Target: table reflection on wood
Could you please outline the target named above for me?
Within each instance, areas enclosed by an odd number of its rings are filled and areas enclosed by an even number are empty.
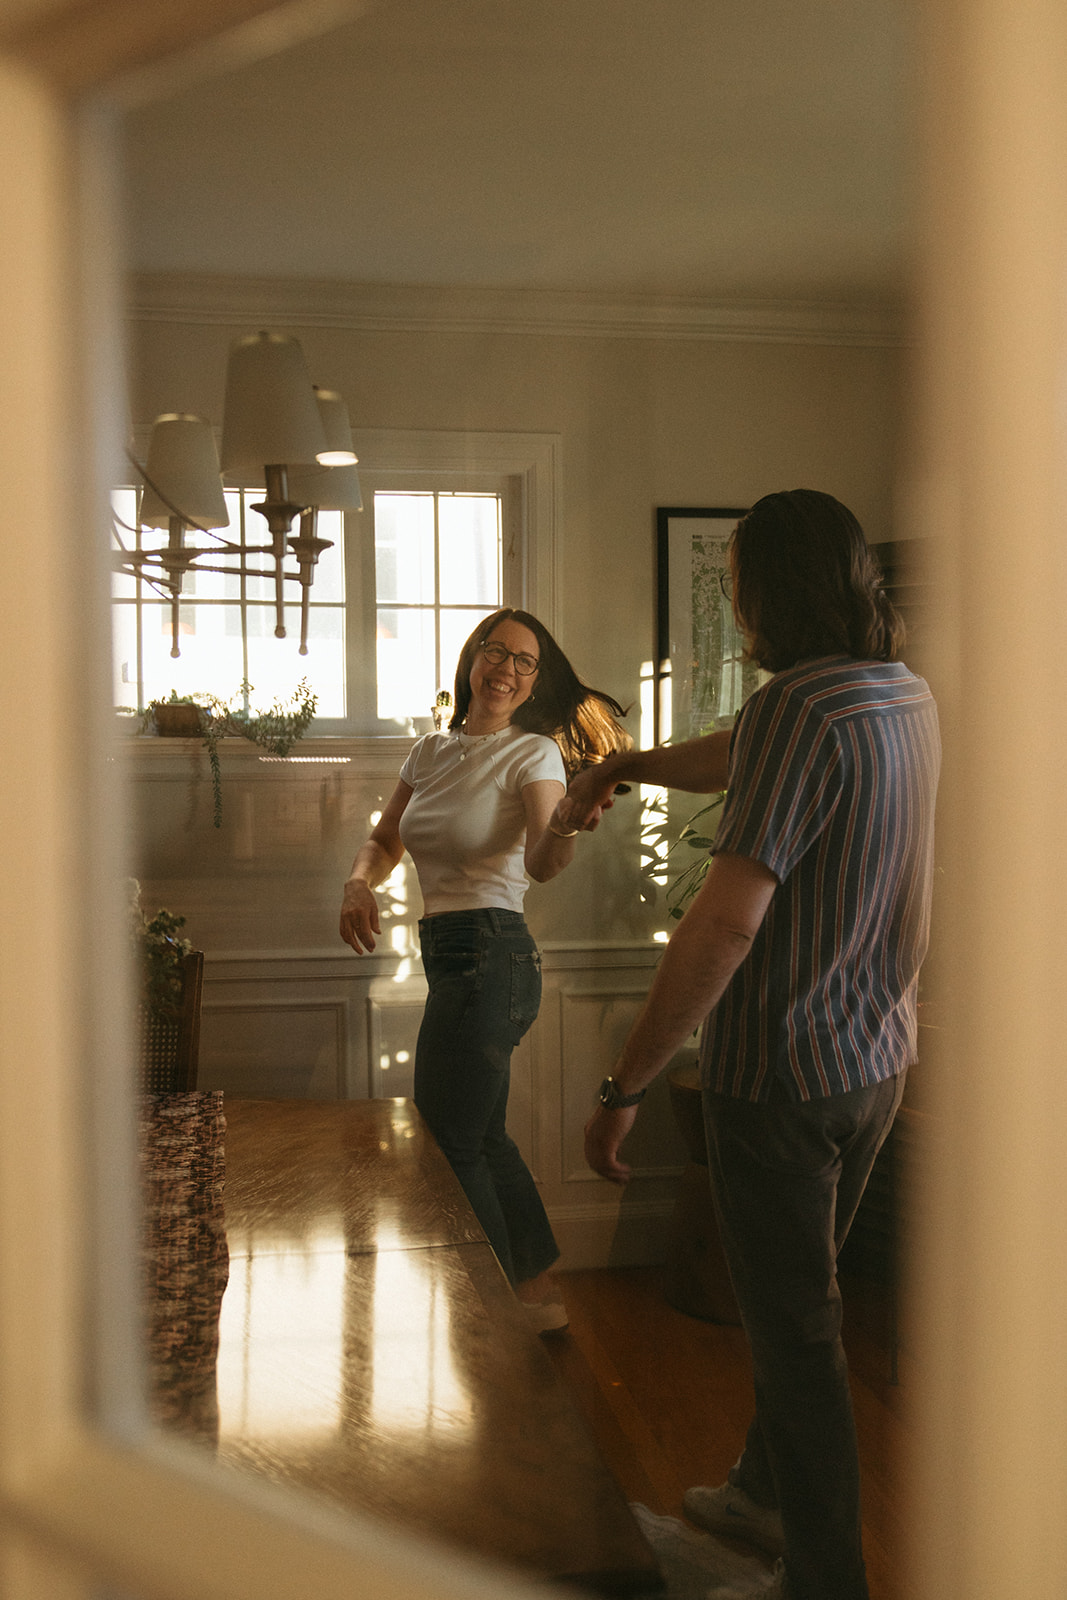
[[[457,1181],[409,1100],[345,1102],[225,1100],[225,1217],[230,1277],[222,1300],[217,1361],[217,1450],[221,1459],[281,1482],[297,1485],[532,1572],[618,1593],[656,1587],[656,1562],[540,1341],[532,1334]]]

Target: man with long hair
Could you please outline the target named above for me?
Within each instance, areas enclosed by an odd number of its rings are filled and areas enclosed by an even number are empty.
[[[727,1484],[689,1489],[684,1504],[692,1520],[781,1556],[766,1594],[798,1600],[867,1600],[861,1541],[858,1455],[841,1329],[836,1259],[901,1099],[907,1067],[915,1060],[917,979],[928,941],[934,806],[940,751],[936,707],[926,685],[897,659],[904,631],[855,516],[829,494],[796,490],[767,495],[740,521],[730,544],[733,607],[750,658],[774,675],[745,702],[732,732],[654,750],[619,754],[576,779],[560,812],[565,827],[595,826],[620,778],[727,795],[705,881],[670,941],[646,1002],[586,1129],[586,1160],[603,1177],[624,1184],[630,1171],[618,1154],[647,1086],[700,1023],[702,1077],[710,1172],[720,1230],[753,1360],[757,1414]]]

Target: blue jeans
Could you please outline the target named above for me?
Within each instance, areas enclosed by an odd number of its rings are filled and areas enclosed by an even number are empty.
[[[521,914],[499,908],[441,913],[420,921],[419,932],[429,993],[417,1043],[414,1079],[414,1101],[454,1171],[506,1275],[513,1284],[536,1277],[560,1255],[534,1179],[505,1127],[512,1051],[536,1019],[541,997],[540,956]]]
[[[779,1095],[760,1105],[704,1090],[704,1104],[711,1179],[720,1231],[753,1360],[756,1416],[730,1479],[757,1503],[780,1509],[785,1535],[785,1564],[792,1600],[868,1600],[861,1541],[859,1463],[846,1360],[840,1336],[841,1299],[835,1266],[878,1152],[891,1127],[905,1086],[904,1075],[849,1093],[797,1104]]]

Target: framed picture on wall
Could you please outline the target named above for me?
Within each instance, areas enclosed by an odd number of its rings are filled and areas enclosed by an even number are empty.
[[[741,660],[743,645],[722,580],[729,573],[726,551],[730,537],[746,508],[661,507],[657,509],[657,645],[655,713],[657,742],[680,742],[733,722],[737,709],[760,682],[759,669]]]

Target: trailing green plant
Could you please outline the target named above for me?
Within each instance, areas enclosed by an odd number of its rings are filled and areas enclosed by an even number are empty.
[[[710,863],[710,851],[714,841],[715,827],[709,829],[708,820],[712,814],[720,811],[725,799],[725,791],[721,791],[708,803],[690,817],[678,837],[668,848],[668,863],[675,848],[684,847],[701,852],[700,858],[684,869],[667,887],[666,902],[669,917],[676,920],[681,918],[703,883]]]
[[[230,701],[205,693],[179,696],[174,690],[166,700],[152,700],[146,708],[143,717],[144,727],[154,722],[158,709],[189,704],[197,710],[198,732],[207,752],[212,777],[214,826],[220,829],[222,812],[221,769],[218,748],[220,740],[230,734],[244,738],[270,753],[284,758],[304,733],[315,715],[317,696],[303,678],[287,701],[276,700],[266,711],[252,711],[248,703],[255,689],[245,680]],[[232,703],[239,698],[239,706]]]
[[[184,964],[193,947],[190,941],[179,934],[186,920],[160,907],[151,919],[146,917],[140,903],[140,885],[131,878],[129,908],[130,928],[142,1004],[150,1018],[172,1021],[180,1014],[183,997]]]
[[[244,704],[236,709],[229,703],[212,698],[208,702],[212,716],[223,734],[236,734],[283,758],[303,735],[313,719],[317,704],[317,697],[305,679],[301,679],[291,697],[285,701],[275,700],[267,711],[253,712],[247,706],[254,689],[247,681],[243,682],[238,692]]]

